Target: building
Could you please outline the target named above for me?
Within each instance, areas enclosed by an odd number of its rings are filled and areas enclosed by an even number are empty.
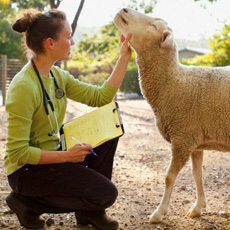
[[[211,51],[210,50],[201,48],[185,47],[186,48],[179,49],[179,59],[185,59],[192,58],[198,55],[202,55],[207,54]]]

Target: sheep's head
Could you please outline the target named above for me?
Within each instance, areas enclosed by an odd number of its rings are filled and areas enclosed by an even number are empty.
[[[164,20],[157,18],[153,18],[128,8],[122,8],[116,15],[114,19],[114,23],[118,28],[126,37],[128,33],[132,33],[132,37],[130,41],[131,46],[133,47],[137,54],[149,52],[153,52],[159,55],[159,53],[166,53],[163,51],[170,49],[175,49],[175,43],[172,35],[172,31]]]

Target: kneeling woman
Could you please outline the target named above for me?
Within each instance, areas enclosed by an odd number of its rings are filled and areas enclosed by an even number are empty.
[[[22,226],[29,228],[41,228],[45,225],[45,221],[40,215],[44,213],[56,213],[75,212],[77,223],[94,225],[97,229],[118,229],[118,222],[107,216],[105,210],[115,202],[118,193],[116,187],[111,181],[114,154],[116,150],[118,139],[111,140],[96,148],[97,158],[89,152],[93,148],[89,143],[82,146],[77,144],[67,151],[59,150],[59,139],[57,135],[58,130],[64,119],[67,103],[67,98],[94,107],[102,106],[110,102],[113,98],[123,79],[131,55],[131,51],[128,42],[131,36],[130,34],[126,39],[122,34],[120,40],[120,55],[112,73],[102,87],[95,86],[81,82],[65,71],[53,65],[57,60],[69,60],[71,56],[71,47],[74,43],[72,39],[72,31],[63,11],[51,10],[45,13],[33,9],[29,9],[24,11],[22,16],[13,25],[14,30],[21,33],[25,32],[25,38],[27,46],[32,52],[32,58],[14,78],[9,87],[6,104],[6,110],[9,115],[8,122],[8,134],[4,162],[7,172],[8,180],[13,192],[6,199],[7,204],[16,214]],[[50,120],[46,119],[48,110]],[[52,106],[54,111],[50,110]]]

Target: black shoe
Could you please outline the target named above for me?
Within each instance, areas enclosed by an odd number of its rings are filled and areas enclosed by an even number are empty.
[[[22,211],[22,205],[20,201],[17,197],[12,191],[6,198],[6,202],[10,209],[15,212],[21,225],[27,228],[32,229],[36,229],[43,228],[45,224],[45,220],[38,215],[34,214],[27,214],[25,215]]]
[[[106,214],[103,210],[103,212],[97,211],[95,212],[91,211],[78,211],[80,212],[75,212],[75,215],[77,220],[77,224],[86,225],[90,224],[98,229],[103,230],[114,230],[118,229],[119,225],[119,223],[115,220],[108,216]]]

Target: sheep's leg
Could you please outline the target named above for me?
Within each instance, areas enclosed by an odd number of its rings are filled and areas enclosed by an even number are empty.
[[[191,208],[187,215],[190,217],[200,216],[202,211],[202,209],[206,207],[206,200],[204,192],[203,184],[202,169],[203,155],[203,151],[196,151],[192,153],[192,158],[191,156],[192,162],[193,172],[193,176],[196,184],[197,196],[196,202],[194,204]]]
[[[181,152],[181,151],[174,149],[172,158],[169,166],[167,172],[165,180],[165,188],[163,197],[160,204],[156,210],[151,214],[149,221],[151,223],[156,223],[161,222],[163,216],[167,213],[170,200],[173,187],[178,174],[185,164],[189,158],[190,156],[190,154],[186,152]],[[181,156],[183,156],[183,160],[182,161]]]

